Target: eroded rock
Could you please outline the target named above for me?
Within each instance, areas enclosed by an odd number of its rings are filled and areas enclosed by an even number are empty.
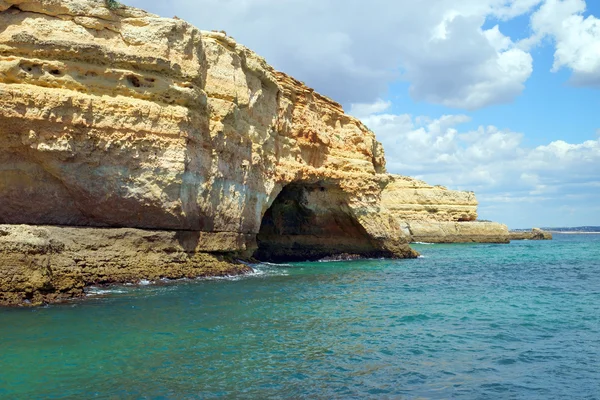
[[[538,228],[534,228],[530,231],[510,231],[509,236],[510,240],[552,240],[553,238],[552,233],[543,230]]]
[[[144,279],[149,280],[191,278],[206,276],[227,276],[250,272],[251,268],[226,256],[212,251],[217,242],[221,248],[235,248],[237,238],[230,235],[174,231],[149,231],[127,228],[115,229],[60,227],[39,227],[12,225],[0,225],[0,304],[10,305],[29,304],[36,305],[48,302],[54,302],[84,295],[84,288],[89,285],[134,282]]]
[[[0,0],[0,125],[0,224],[52,225],[48,227],[1,228],[0,302],[10,304],[27,299],[46,301],[80,294],[83,286],[100,281],[119,281],[222,273],[229,259],[258,257],[262,259],[309,259],[347,255],[413,257],[417,254],[408,246],[415,221],[443,224],[476,220],[477,201],[471,192],[453,192],[418,181],[386,174],[383,147],[360,121],[345,114],[341,106],[267,64],[265,60],[223,33],[201,31],[181,19],[162,18],[128,6],[109,11],[103,0]],[[232,272],[245,269],[229,263]]]

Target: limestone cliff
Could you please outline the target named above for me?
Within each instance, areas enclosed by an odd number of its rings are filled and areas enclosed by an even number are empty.
[[[477,208],[478,204],[474,192],[453,191],[441,186],[432,186],[422,181],[408,177],[394,176],[391,181],[383,190],[381,198],[381,203],[392,215],[405,224],[409,235],[414,242],[445,243],[472,242],[487,243],[509,243],[508,226],[498,223],[477,221]]]
[[[412,221],[471,221],[477,217],[474,195],[429,187],[424,183],[386,174],[383,149],[372,132],[358,120],[345,114],[340,105],[268,65],[265,60],[222,33],[200,31],[183,20],[163,18],[126,6],[110,11],[102,0],[0,0],[0,223],[98,228],[132,228],[138,237],[146,237],[141,229],[154,231],[165,259],[143,262],[155,276],[172,277],[172,253],[185,255],[186,273],[193,276],[193,260],[200,256],[203,274],[209,274],[210,254],[223,255],[229,259],[257,257],[262,260],[312,259],[346,253],[362,256],[415,257],[410,247]],[[6,245],[13,240],[0,242],[0,256],[7,260],[0,268],[0,292],[13,291],[0,301],[16,303],[26,298],[52,299],[56,292],[73,293],[70,288],[107,280],[84,271],[76,252],[87,252],[86,260],[102,260],[102,247],[78,247],[77,240],[65,239],[60,251],[46,245],[42,258]],[[42,286],[30,284],[27,290],[7,283],[12,275],[26,276],[30,270],[47,270]],[[105,242],[106,231],[79,229],[85,240]],[[48,227],[41,236],[77,237],[68,228]],[[130,269],[141,252],[123,252],[120,268]],[[196,237],[196,243],[172,245],[174,233]],[[108,281],[122,281],[144,276],[138,267],[137,272],[119,274]],[[101,263],[84,261],[85,268],[101,268]],[[146,243],[142,240],[124,242],[123,246]],[[233,273],[244,269],[232,264]]]

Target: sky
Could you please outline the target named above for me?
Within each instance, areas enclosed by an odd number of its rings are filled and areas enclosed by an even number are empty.
[[[342,104],[347,112],[361,119],[385,146],[388,172],[412,176],[453,189],[475,191],[480,204],[479,218],[505,223],[512,228],[600,225],[600,4],[598,0],[280,0],[123,0],[125,4],[142,8],[165,17],[177,16],[204,30],[222,30],[262,56],[274,67],[291,75]]]

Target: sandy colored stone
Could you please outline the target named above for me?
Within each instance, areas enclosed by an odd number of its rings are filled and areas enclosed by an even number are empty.
[[[347,206],[359,215],[377,210],[385,164],[382,146],[361,122],[345,114],[340,105],[268,65],[262,58],[222,33],[201,31],[182,20],[161,18],[126,6],[110,12],[101,1],[29,1],[9,0],[3,2],[0,24],[5,27],[0,36],[0,223],[107,226],[247,233],[257,234],[265,212],[286,184],[323,181],[345,188]]]
[[[475,221],[477,217],[477,209],[478,203],[473,192],[449,190],[441,186],[433,186],[413,178],[401,176],[394,176],[392,180],[385,188],[382,194],[382,203],[395,217],[409,221],[431,221],[450,222]]]
[[[463,243],[467,242],[484,243],[509,243],[508,229],[506,225],[492,222],[445,222],[411,221],[407,223],[414,242],[437,243]]]
[[[0,305],[39,304],[83,296],[85,287],[91,285],[131,282],[136,282],[142,279],[153,281],[163,278],[172,279],[234,275],[250,272],[250,268],[223,255],[205,253],[197,250],[213,246],[215,242],[230,242],[229,238],[202,236],[199,232],[149,231],[128,228],[114,229],[60,227],[37,227],[13,225],[0,225]]]
[[[511,241],[514,240],[552,240],[553,238],[552,233],[543,230],[538,228],[534,228],[530,231],[509,231],[509,237]]]
[[[384,188],[381,197],[381,203],[392,215],[403,223],[406,229],[407,235],[411,237],[413,242],[443,243],[478,242],[509,243],[507,226],[498,223],[477,221],[477,211],[478,203],[474,192],[449,190],[441,186],[433,186],[414,178],[402,176],[393,176],[390,183]]]
[[[27,224],[19,234],[8,227],[0,249],[0,303],[28,299],[36,302],[81,293],[81,287],[92,282],[136,280],[176,269],[172,276],[216,273],[233,268],[231,263],[211,269],[217,257],[250,259],[254,254],[270,260],[290,253],[299,258],[373,256],[416,257],[409,245],[413,221],[437,225],[441,235],[463,236],[466,241],[482,235],[465,227],[445,231],[445,223],[476,220],[477,201],[472,193],[451,191],[409,178],[386,174],[384,150],[367,126],[345,113],[339,104],[267,64],[265,60],[223,33],[202,31],[179,19],[162,18],[125,5],[110,11],[103,0],[0,0],[0,224]],[[45,226],[111,228],[115,230],[75,231],[92,241],[113,243],[95,250],[77,243],[78,233]],[[193,236],[194,247],[172,247],[177,233]],[[77,252],[86,253],[85,268],[76,262]],[[122,235],[121,227],[135,229],[135,233]],[[289,214],[284,203],[297,204]],[[114,259],[122,253],[128,262]],[[38,250],[32,256],[27,245]]]

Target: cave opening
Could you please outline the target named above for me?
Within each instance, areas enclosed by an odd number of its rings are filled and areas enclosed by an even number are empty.
[[[329,257],[365,257],[380,256],[381,252],[376,244],[352,214],[347,201],[347,195],[337,185],[327,185],[320,182],[312,184],[302,184],[294,183],[284,187],[264,215],[257,239],[258,248],[254,255],[257,260],[271,262],[314,261]]]

